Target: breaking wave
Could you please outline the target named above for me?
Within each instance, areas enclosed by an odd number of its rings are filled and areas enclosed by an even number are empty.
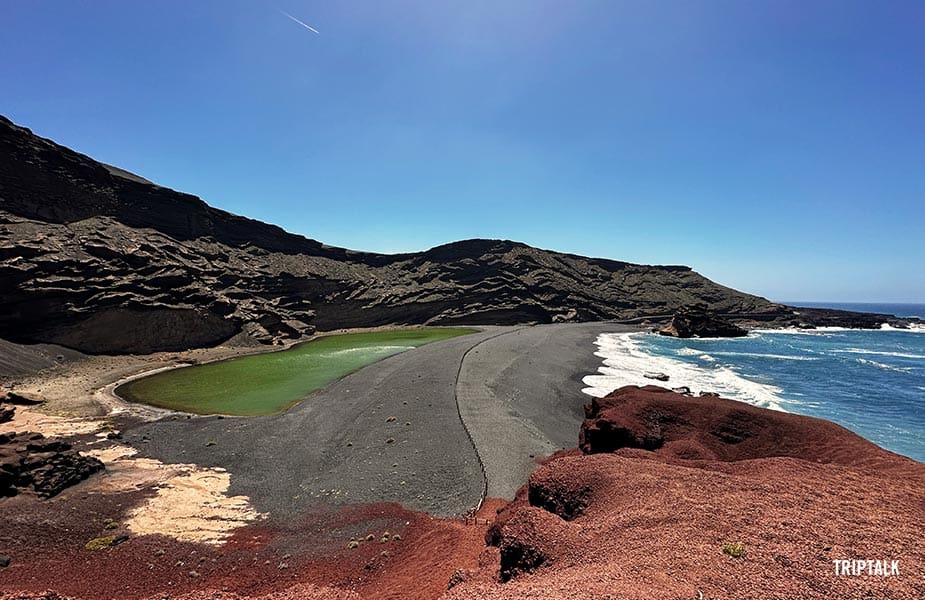
[[[746,378],[727,366],[716,365],[700,366],[667,357],[651,354],[641,349],[637,338],[648,334],[640,333],[605,334],[599,336],[594,343],[599,348],[595,355],[605,359],[597,374],[584,377],[582,381],[587,386],[582,392],[594,397],[601,397],[624,385],[659,385],[673,388],[688,387],[695,396],[701,392],[715,392],[725,397],[740,400],[756,406],[784,411],[784,405],[795,402],[780,397],[781,389],[768,383],[760,383]],[[648,372],[668,375],[668,382],[662,382],[645,377]],[[701,355],[700,350],[687,355]]]

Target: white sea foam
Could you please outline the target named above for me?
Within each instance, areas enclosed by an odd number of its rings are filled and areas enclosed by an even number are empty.
[[[712,354],[719,356],[733,356],[757,358],[764,358],[778,360],[813,361],[820,360],[816,357],[814,357],[760,353],[738,352],[715,352]]]
[[[800,335],[830,337],[834,334],[859,330],[842,327],[820,327],[812,329],[803,329],[792,327],[786,328],[753,329],[750,333],[759,334],[775,334]]]
[[[907,367],[897,367],[893,366],[867,359],[861,358],[856,359],[856,361],[861,364],[872,366],[879,368],[883,370],[906,373],[911,371],[911,368]]]
[[[925,359],[925,355],[904,353],[900,352],[890,352],[869,350],[861,348],[849,348],[845,349],[838,349],[831,351],[837,353],[844,353],[868,355],[886,356],[893,357],[913,359]]]
[[[909,324],[908,328],[899,328],[891,326],[887,323],[883,323],[880,329],[886,331],[904,332],[915,333],[925,333],[925,324],[913,323]]]
[[[601,334],[594,343],[599,347],[595,355],[604,359],[603,364],[595,375],[589,375],[583,378],[583,382],[587,387],[582,392],[595,397],[601,397],[624,385],[661,385],[674,388],[686,386],[695,394],[702,392],[717,392],[723,396],[747,402],[754,405],[784,411],[783,404],[790,402],[780,397],[781,389],[773,385],[755,382],[745,378],[727,366],[702,367],[671,358],[653,355],[641,350],[638,338],[649,334],[632,333],[627,334]],[[643,374],[652,372],[665,373],[670,379],[666,384],[647,378]]]

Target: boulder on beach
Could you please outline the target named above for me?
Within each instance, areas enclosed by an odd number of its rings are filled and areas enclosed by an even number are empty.
[[[742,337],[747,335],[747,331],[731,322],[724,319],[712,312],[704,305],[685,306],[678,310],[669,323],[658,330],[660,335],[682,338],[701,337]]]

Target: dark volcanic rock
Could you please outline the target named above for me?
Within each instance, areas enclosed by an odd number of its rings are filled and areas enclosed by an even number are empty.
[[[705,305],[694,305],[680,308],[668,324],[658,330],[660,335],[682,338],[701,337],[741,337],[747,335],[747,331],[736,325],[718,316]]]
[[[8,422],[12,420],[15,414],[15,407],[5,407],[0,404],[0,423]]]
[[[25,406],[33,406],[41,404],[45,401],[41,398],[37,398],[32,396],[24,395],[11,391],[8,392],[0,398],[0,402],[14,405]]]
[[[0,322],[0,338],[21,343],[53,343],[92,353],[139,353],[211,345],[240,333],[259,343],[273,343],[321,330],[394,324],[504,324],[602,320],[665,319],[684,305],[703,303],[721,313],[766,322],[797,319],[789,308],[718,285],[684,266],[647,266],[541,250],[519,243],[500,240],[467,240],[412,254],[380,255],[331,247],[269,225],[212,208],[198,198],[165,188],[56,144],[0,117]]]
[[[71,448],[70,444],[57,440],[47,440],[41,434],[29,432],[21,432],[10,434],[0,434],[0,497],[17,495],[21,490],[30,490],[43,497],[53,497],[66,488],[76,484],[104,468],[103,463],[96,458],[83,456]]]

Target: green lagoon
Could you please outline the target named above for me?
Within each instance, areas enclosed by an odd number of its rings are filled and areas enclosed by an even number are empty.
[[[198,414],[217,414],[247,416],[270,414],[283,411],[307,396],[348,374],[383,358],[429,343],[471,333],[476,330],[456,328],[419,328],[412,329],[326,336],[280,351],[242,357],[201,365],[170,370],[129,382],[116,388],[116,394],[127,401]]]

